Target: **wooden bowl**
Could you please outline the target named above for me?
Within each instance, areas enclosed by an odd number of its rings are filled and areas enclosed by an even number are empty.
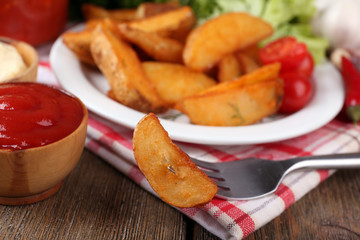
[[[60,188],[64,180],[77,164],[83,151],[84,147],[87,129],[88,115],[87,109],[80,100],[74,97],[80,102],[83,110],[83,117],[79,126],[69,135],[61,139],[47,145],[20,150],[16,150],[0,149],[0,204],[11,205],[19,205],[28,204],[40,201],[49,197],[57,192]]]
[[[37,78],[38,64],[39,60],[37,52],[35,48],[25,42],[19,41],[4,37],[0,37],[0,41],[11,45],[15,47],[23,59],[27,67],[26,71],[15,77],[7,81],[8,82],[35,82]]]

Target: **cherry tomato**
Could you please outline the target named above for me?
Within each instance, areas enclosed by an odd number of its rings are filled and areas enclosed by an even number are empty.
[[[310,79],[312,75],[314,68],[314,61],[312,55],[308,52],[306,56],[302,62],[295,68],[290,71],[295,71],[301,74],[307,78]]]
[[[312,96],[313,90],[311,82],[305,77],[301,73],[295,72],[287,72],[279,75],[284,81],[284,94],[282,102],[279,111],[285,113],[292,113],[297,111],[304,107],[308,103]]]
[[[297,41],[295,37],[287,36],[289,37],[284,37],[276,40],[268,44],[261,49],[260,48],[259,55],[260,61],[264,64],[268,64],[276,62],[281,62],[281,72],[285,72],[295,68],[305,59],[308,53],[306,45]]]

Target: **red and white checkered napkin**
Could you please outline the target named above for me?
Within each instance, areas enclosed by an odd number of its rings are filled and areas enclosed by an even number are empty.
[[[301,171],[288,175],[275,193],[255,200],[243,201],[227,201],[216,198],[202,208],[188,208],[179,210],[202,225],[211,232],[223,239],[242,239],[280,214],[288,207],[328,177],[332,172],[325,170],[318,171]],[[248,157],[257,157],[276,160],[284,159],[289,157],[340,152],[349,152],[360,151],[360,128],[354,128],[352,124],[344,124],[335,120],[325,126],[309,134],[290,140],[275,143],[245,146],[223,146],[219,147],[180,143],[176,144],[190,155],[205,160],[214,162],[221,161],[228,161]],[[132,130],[125,128],[94,115],[90,114],[86,147],[101,157],[151,193],[155,194],[142,174],[136,166],[132,150]]]
[[[216,198],[201,208],[188,208],[179,210],[200,224],[209,231],[223,239],[241,239],[263,226],[280,214],[287,208],[328,177],[332,172],[325,170],[317,171],[298,171],[287,176],[274,194],[254,200],[244,201],[227,201]],[[360,128],[334,120],[325,126],[309,134],[290,140],[267,144],[244,146],[211,146],[179,143],[175,143],[190,155],[210,162],[227,161],[248,157],[256,157],[277,160],[298,156],[359,151],[360,147]],[[89,117],[88,132],[86,143],[86,148],[92,151],[124,174],[128,176],[146,190],[156,195],[136,165],[132,150],[132,130],[118,125],[90,113]],[[58,85],[55,77],[52,73],[46,57],[40,63],[38,81]]]

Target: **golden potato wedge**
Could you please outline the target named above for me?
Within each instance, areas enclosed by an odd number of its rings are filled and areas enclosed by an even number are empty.
[[[104,19],[92,19],[85,22],[85,29],[90,30],[94,30],[97,26],[97,25],[101,23]]]
[[[203,71],[209,69],[218,63],[226,55],[238,50],[243,49],[256,43],[269,36],[273,33],[273,29],[271,25],[261,19],[242,12],[238,12],[234,13],[227,13],[208,21],[191,31],[186,41],[183,54],[183,59],[186,66],[198,71]]]
[[[134,131],[133,140],[133,148],[135,159],[139,167],[151,186],[163,201],[173,206],[182,208],[189,207],[195,207],[203,205],[211,201],[217,192],[217,187],[215,183],[190,160],[189,156],[176,145],[172,141],[158,119],[155,114],[150,113],[140,120]]]
[[[65,45],[75,54],[80,61],[87,64],[91,66],[96,66],[91,53],[90,50],[90,45],[92,37],[92,30],[82,30],[84,31],[76,32],[67,32],[62,35],[62,40]]]
[[[93,4],[85,3],[81,6],[82,13],[83,15],[86,20],[98,19],[102,19],[109,18],[115,21],[120,22],[128,21],[133,20],[137,18],[137,14],[136,9],[117,9],[109,10],[99,6]]]
[[[254,71],[260,67],[260,64],[253,58],[249,55],[245,53],[241,52],[238,52],[236,55],[240,63],[242,72],[245,74],[249,73]]]
[[[83,16],[86,19],[84,20],[101,19],[108,17],[108,11],[102,7],[94,5],[95,4],[88,4],[86,3],[81,5],[81,9]]]
[[[259,58],[259,52],[260,46],[259,48],[258,44],[254,44],[250,46],[243,49],[238,52],[240,52],[244,54],[245,54],[251,58],[257,63],[258,63],[260,66],[261,62]]]
[[[218,64],[218,72],[217,77],[219,82],[224,82],[233,80],[239,77],[242,73],[242,71],[240,63],[237,56],[234,54],[229,54],[222,58]]]
[[[233,81],[221,83],[202,92],[202,93],[184,98],[176,104],[176,108],[188,116],[192,123],[201,125],[220,126],[228,126],[247,125],[258,122],[259,120],[276,112],[280,105],[283,95],[283,84],[282,79],[278,78],[279,64],[275,64],[270,66],[266,66],[252,73],[243,76]],[[276,73],[274,77],[274,72]]]
[[[139,5],[136,10],[136,15],[138,19],[151,17],[159,14],[162,13],[166,12],[179,8],[180,6],[178,2],[159,3],[153,2],[146,2]]]
[[[169,62],[180,63],[182,62],[182,58],[183,44],[173,39],[161,36],[155,33],[141,31],[143,30],[133,29],[125,24],[119,24],[118,27],[122,37],[131,43],[136,45],[140,48],[151,57],[156,60],[164,62]]]
[[[203,92],[201,92],[205,94],[214,91],[214,92],[225,91],[231,88],[239,88],[245,85],[253,84],[278,78],[279,73],[281,65],[279,63],[275,63],[271,64],[265,65],[254,71],[250,73],[243,75],[242,75],[238,78],[232,81],[224,82],[218,84],[218,85],[209,88]]]
[[[165,101],[161,99],[155,88],[151,82],[147,77],[135,52],[128,43],[121,39],[120,35],[116,26],[111,20],[106,19],[95,29],[90,46],[90,50],[95,62],[108,81],[113,93],[112,94],[117,101],[127,106],[142,112],[162,112],[166,110]]]
[[[181,42],[183,42],[192,28],[196,24],[196,19],[193,11],[189,6],[185,6],[173,10],[158,14],[154,16],[139,20],[132,21],[127,23],[130,27],[134,29],[138,29],[147,32],[151,32],[156,33],[162,36],[173,38]]]
[[[206,75],[202,73],[194,71],[182,65],[178,64],[165,63],[157,62],[143,62],[142,65],[148,78],[152,81],[157,91],[163,99],[167,102],[169,107],[172,107],[179,101],[183,98],[200,92],[212,86],[216,86],[216,81],[210,78]]]
[[[241,88],[235,88],[220,92],[213,92],[205,95],[193,96],[187,97],[180,101],[182,112],[187,115],[192,123],[201,125],[218,126],[230,126],[247,125],[255,123],[267,116],[275,113],[278,109],[283,93],[283,88],[281,79],[275,79],[273,80],[254,84],[246,85]]]

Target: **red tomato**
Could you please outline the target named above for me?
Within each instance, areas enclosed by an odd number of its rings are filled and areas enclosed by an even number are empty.
[[[304,107],[308,103],[312,96],[313,90],[311,82],[305,77],[301,74],[297,72],[287,72],[280,75],[280,76],[284,81],[284,94],[282,102],[279,111],[285,113],[292,113],[297,111]]]
[[[312,55],[309,53],[308,52],[305,58],[295,69],[294,69],[290,71],[295,71],[303,75],[307,78],[310,79],[312,75],[314,68],[314,61]]]
[[[289,37],[284,37],[276,40],[268,44],[259,50],[259,55],[260,61],[264,64],[268,64],[276,62],[281,62],[281,71],[284,72],[296,68],[299,64],[301,62],[305,59],[308,53],[306,45],[297,41],[296,38],[288,36]]]

